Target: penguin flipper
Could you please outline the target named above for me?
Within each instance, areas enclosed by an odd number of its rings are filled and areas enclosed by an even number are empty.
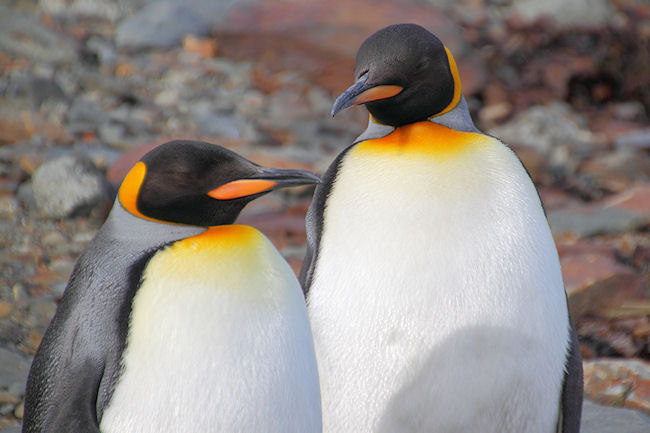
[[[74,370],[75,374],[70,374],[71,377],[66,386],[65,392],[62,397],[57,410],[46,424],[46,429],[42,432],[62,432],[66,431],[84,433],[100,433],[96,410],[97,393],[102,377],[102,371],[93,361],[89,361]]]
[[[581,415],[583,399],[583,376],[582,359],[580,353],[578,340],[576,330],[570,318],[570,346],[567,358],[562,390],[557,432],[560,433],[576,433],[580,432]]]
[[[317,186],[315,190],[313,199],[306,216],[307,252],[302,265],[299,280],[305,297],[307,297],[312,281],[317,259],[323,227],[323,223],[326,201],[332,189],[343,158],[354,145],[354,144],[341,152],[330,165],[325,173],[322,177],[322,183]]]
[[[99,433],[96,406],[99,387],[103,376],[103,362],[93,356],[81,355],[87,342],[71,319],[70,311],[64,305],[53,321],[45,335],[37,353],[27,383],[23,429],[23,433],[41,433],[71,431],[85,433]]]
[[[56,313],[45,334],[34,358],[27,382],[23,428],[24,433],[56,433],[63,432],[98,433],[103,411],[109,401],[121,370],[120,363],[122,352],[125,346],[132,299],[137,289],[143,270],[156,249],[141,251],[130,249],[122,242],[112,239],[103,228],[77,263]]]

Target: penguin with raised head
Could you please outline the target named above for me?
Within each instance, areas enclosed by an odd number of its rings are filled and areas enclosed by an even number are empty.
[[[264,235],[248,225],[232,225],[242,209],[252,200],[280,187],[319,183],[319,177],[307,171],[263,168],[220,146],[196,141],[175,141],[161,145],[144,156],[126,175],[109,217],[77,263],[60,304],[36,354],[28,379],[23,428],[24,433],[99,432],[108,433],[321,432],[320,394],[311,334],[302,291],[290,267]]]
[[[515,153],[497,139],[479,132],[470,118],[453,56],[436,36],[416,24],[397,24],[381,29],[362,43],[356,58],[355,83],[336,99],[332,114],[352,105],[365,104],[371,116],[367,130],[335,159],[318,187],[307,217],[308,251],[300,277],[306,293],[321,383],[324,432],[550,433],[579,431],[582,396],[582,366],[575,332],[569,315],[557,251],[536,189]]]

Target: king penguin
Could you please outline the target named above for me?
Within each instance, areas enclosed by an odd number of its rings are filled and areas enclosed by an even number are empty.
[[[367,130],[335,159],[323,177],[307,216],[308,250],[300,278],[307,297],[321,384],[324,432],[544,433],[579,431],[582,397],[582,367],[576,335],[569,315],[558,256],[539,196],[523,165],[512,150],[497,139],[480,132],[473,124],[462,92],[457,66],[450,52],[436,36],[416,24],[396,24],[377,31],[361,45],[356,58],[355,83],[336,99],[331,115],[347,107],[364,103],[371,116]]]
[[[106,222],[77,262],[60,304],[34,358],[27,383],[23,433],[101,432],[105,433],[308,432],[321,432],[320,394],[313,345],[302,289],[290,267],[264,235],[250,226],[232,224],[248,202],[278,188],[320,182],[310,171],[263,168],[220,146],[196,141],[174,141],[159,146],[143,157],[127,174]]]

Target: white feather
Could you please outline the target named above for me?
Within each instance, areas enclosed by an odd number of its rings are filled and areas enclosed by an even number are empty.
[[[348,152],[342,164],[325,207],[323,231],[308,304],[321,380],[324,432],[418,432],[549,433],[555,431],[568,338],[568,314],[557,252],[534,187],[514,153],[496,140],[486,137],[484,145],[451,156]]]
[[[123,358],[124,370],[101,422],[103,433],[148,433],[321,432],[319,387],[310,330],[301,289],[291,269],[267,239],[257,232],[255,247],[231,246],[225,250],[192,248],[179,254],[173,246],[156,254],[146,268],[143,283],[134,299],[127,345]]]

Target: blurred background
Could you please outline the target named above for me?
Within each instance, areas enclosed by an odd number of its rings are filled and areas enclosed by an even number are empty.
[[[122,177],[141,155],[156,145],[174,138],[200,139],[223,145],[263,165],[309,169],[322,174],[334,157],[364,130],[368,114],[361,106],[329,118],[334,98],[352,83],[355,52],[365,38],[386,24],[416,22],[434,32],[453,53],[459,66],[464,92],[478,127],[511,145],[526,165],[544,202],[559,251],[571,309],[578,329],[585,366],[586,396],[604,406],[628,408],[606,413],[613,430],[603,430],[603,423],[588,417],[584,431],[633,432],[632,425],[650,428],[650,374],[650,3],[646,0],[328,0],[0,0],[0,430],[15,431],[22,418],[24,383],[31,358],[56,308],[76,259],[102,224]],[[239,220],[264,230],[297,272],[305,251],[304,217],[312,192],[310,188],[277,192],[251,204]]]

